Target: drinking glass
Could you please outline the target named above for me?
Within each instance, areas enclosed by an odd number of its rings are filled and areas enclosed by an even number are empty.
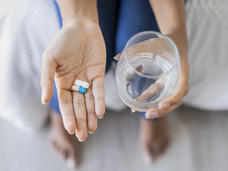
[[[121,53],[118,60],[116,68],[115,75],[116,83],[119,95],[122,101],[134,111],[138,111],[145,112],[151,108],[157,108],[160,102],[165,98],[170,96],[174,91],[177,86],[179,79],[180,66],[179,55],[178,50],[174,42],[168,37],[160,33],[152,31],[146,31],[137,34],[132,37],[127,43],[124,49]]]

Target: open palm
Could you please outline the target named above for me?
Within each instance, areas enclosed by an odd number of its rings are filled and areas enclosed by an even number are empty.
[[[42,61],[42,72],[41,76],[42,96],[43,103],[49,102],[53,94],[53,80],[55,79],[58,95],[60,109],[66,130],[71,134],[76,133],[76,135],[80,141],[84,141],[87,137],[87,131],[94,132],[97,127],[97,117],[102,117],[105,111],[104,92],[104,78],[106,59],[106,54],[105,45],[102,34],[98,25],[90,23],[71,23],[66,25],[59,31],[43,54]],[[90,85],[85,95],[70,90],[76,79],[88,82]]]

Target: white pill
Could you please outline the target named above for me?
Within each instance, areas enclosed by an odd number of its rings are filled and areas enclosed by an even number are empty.
[[[73,89],[71,90],[78,91],[79,87],[78,85],[73,85],[72,88]]]
[[[87,89],[88,89],[89,85],[89,83],[79,80],[76,80],[75,83],[75,85],[81,86]]]

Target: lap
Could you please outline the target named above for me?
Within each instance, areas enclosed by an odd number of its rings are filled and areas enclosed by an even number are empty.
[[[119,17],[118,23],[117,24],[116,45],[116,51],[117,53],[121,52],[128,40],[136,33],[148,30],[159,31],[159,29],[153,12],[149,2],[148,0],[130,0],[132,1],[126,0],[120,0]]]

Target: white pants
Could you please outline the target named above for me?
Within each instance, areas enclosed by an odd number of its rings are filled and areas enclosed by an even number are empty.
[[[20,2],[15,0],[16,6],[8,11],[8,12],[1,17],[0,24],[0,99],[0,116],[6,119],[21,127],[28,127],[39,128],[42,124],[47,115],[48,109],[48,105],[42,105],[40,98],[41,94],[40,81],[41,57],[43,52],[52,38],[56,33],[59,30],[58,21],[55,9],[51,0],[20,0]]]
[[[0,110],[0,116],[11,121],[19,126],[26,127],[31,126],[40,127],[47,115],[48,109],[47,105],[41,105],[40,100],[41,89],[40,88],[40,79],[41,57],[43,52],[52,38],[59,29],[59,25],[56,10],[51,0],[20,0],[20,3],[15,0],[16,6],[0,18]],[[228,39],[227,28],[224,24],[225,20],[227,21],[226,12],[226,8],[223,16],[215,16],[206,10],[214,10],[204,6],[203,10],[198,10],[198,4],[194,0],[189,2],[187,18],[189,41],[190,81],[190,91],[184,100],[184,103],[203,109],[214,110],[228,110],[228,78],[226,74],[228,73],[228,61],[226,44]],[[109,89],[115,89],[114,84],[114,79],[113,74],[109,74],[107,81],[105,84],[107,94],[108,92],[107,103],[108,106],[117,109],[121,103],[119,99],[116,95],[117,93],[110,94],[111,91],[107,91]],[[113,98],[117,105],[113,105]],[[220,17],[224,19],[219,21]],[[202,17],[195,17],[200,15]]]

